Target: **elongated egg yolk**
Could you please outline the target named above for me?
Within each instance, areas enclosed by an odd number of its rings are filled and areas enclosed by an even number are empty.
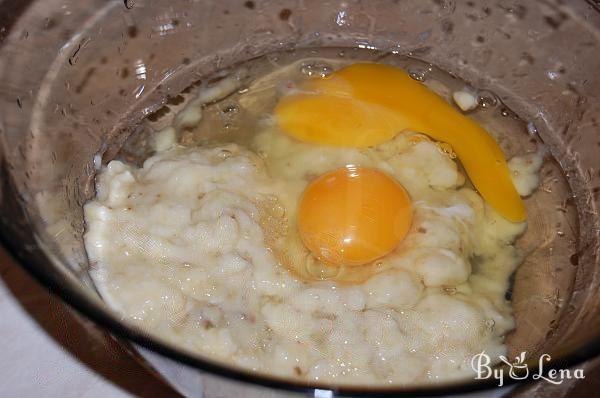
[[[408,194],[400,184],[382,172],[369,168],[349,166],[321,175],[309,185],[301,198],[298,215],[298,225],[301,238],[307,248],[318,258],[326,264],[356,266],[369,263],[391,252],[407,234],[412,220],[412,207]]]
[[[276,106],[275,113],[278,124],[284,132],[302,141],[319,144],[350,147],[364,147],[378,145],[390,139],[403,130],[411,130],[423,133],[437,140],[450,144],[462,163],[473,184],[485,200],[504,217],[513,222],[525,221],[526,215],[524,203],[514,187],[503,152],[492,136],[478,124],[456,110],[442,98],[398,68],[380,64],[360,63],[348,66],[322,79],[309,79],[302,83],[297,92],[283,97]]]

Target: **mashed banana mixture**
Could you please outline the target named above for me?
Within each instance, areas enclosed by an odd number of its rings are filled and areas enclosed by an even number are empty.
[[[509,276],[523,259],[512,243],[526,228],[526,223],[511,223],[500,216],[468,185],[450,150],[416,133],[402,133],[386,143],[367,148],[338,148],[305,144],[277,132],[269,122],[248,148],[233,144],[214,147],[186,148],[179,145],[148,158],[140,168],[114,160],[101,170],[97,180],[97,198],[84,206],[87,225],[85,241],[95,281],[103,298],[129,321],[193,352],[250,370],[314,381],[353,384],[395,384],[424,383],[472,376],[471,356],[484,351],[492,357],[507,353],[503,338],[514,326],[510,305],[505,299]],[[316,176],[349,163],[379,169],[403,184],[412,199],[415,213],[409,233],[396,250],[370,266],[359,282],[350,283],[331,275],[320,281],[318,273],[310,277],[311,264],[319,263],[301,244],[295,231],[297,202],[307,184]],[[513,174],[535,186],[541,160],[526,158],[509,163]],[[297,272],[297,261],[307,268]]]

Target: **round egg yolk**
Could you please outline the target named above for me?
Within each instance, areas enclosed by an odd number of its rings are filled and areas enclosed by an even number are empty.
[[[298,216],[298,225],[301,238],[305,245],[315,256],[326,264],[356,266],[369,263],[391,252],[407,234],[412,220],[412,206],[406,190],[396,181],[384,173],[373,169],[353,166],[347,166],[322,175],[308,185],[300,201]]]

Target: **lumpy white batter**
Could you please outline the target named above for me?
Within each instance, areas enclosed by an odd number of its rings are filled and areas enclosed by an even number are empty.
[[[510,275],[523,258],[511,243],[524,231],[526,225],[509,223],[488,207],[474,190],[468,187],[452,156],[422,136],[407,133],[377,147],[362,150],[321,147],[296,142],[267,125],[254,141],[253,152],[233,144],[214,148],[185,148],[176,146],[146,160],[141,169],[115,160],[102,169],[97,180],[97,198],[84,206],[87,225],[85,241],[95,281],[105,300],[131,322],[193,352],[252,370],[302,379],[350,384],[408,384],[471,377],[471,356],[482,351],[493,357],[507,352],[502,338],[514,326],[510,306],[504,297]],[[287,235],[287,243],[302,251],[294,242],[295,205],[306,184],[315,176],[349,163],[379,168],[397,179],[409,192],[416,212],[410,233],[395,251],[381,260],[367,280],[357,284],[300,280],[268,244]],[[523,181],[534,182],[539,169],[538,161],[511,161],[512,170]]]

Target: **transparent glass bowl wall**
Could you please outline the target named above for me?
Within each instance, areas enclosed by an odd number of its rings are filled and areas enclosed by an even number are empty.
[[[491,88],[501,101],[530,122],[530,132],[537,131],[563,169],[571,189],[559,206],[549,206],[547,213],[534,215],[530,221],[542,232],[537,249],[516,274],[513,298],[518,328],[507,338],[513,354],[527,349],[533,359],[545,351],[557,358],[586,356],[579,348],[597,338],[600,321],[598,313],[599,262],[600,140],[600,13],[594,3],[581,1],[562,6],[550,1],[383,1],[228,1],[161,1],[48,0],[42,1],[0,1],[0,132],[2,140],[2,185],[0,209],[3,241],[19,261],[86,314],[115,333],[151,347],[182,362],[252,382],[289,386],[286,381],[257,378],[180,352],[120,323],[99,299],[86,273],[89,268],[81,238],[83,230],[82,204],[93,195],[94,157],[99,154],[106,163],[130,134],[135,134],[136,122],[156,110],[192,82],[226,66],[273,51],[316,46],[365,48],[410,55],[432,63],[481,88]],[[542,189],[553,189],[550,180]]]

